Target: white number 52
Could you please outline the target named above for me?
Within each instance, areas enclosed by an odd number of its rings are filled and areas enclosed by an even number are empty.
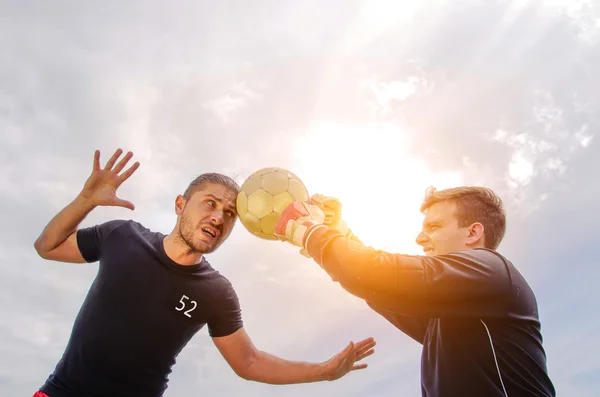
[[[184,302],[190,298],[183,294],[179,302],[181,306],[178,305],[175,309],[178,311],[183,311],[186,307],[186,302]],[[190,300],[190,306],[193,306],[184,312],[184,315],[190,318],[191,318],[190,312],[191,313],[197,306],[197,302],[192,300]]]

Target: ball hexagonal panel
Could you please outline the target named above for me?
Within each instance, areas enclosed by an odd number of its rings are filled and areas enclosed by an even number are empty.
[[[273,235],[268,235],[264,233],[260,232],[262,233],[255,233],[255,235],[261,238],[268,240],[279,240]]]
[[[238,195],[236,201],[236,211],[237,211],[240,218],[246,214],[247,213],[248,199],[247,194],[243,191],[241,191]]]
[[[281,193],[273,197],[273,208],[275,212],[282,213],[285,209],[290,204],[294,201],[294,199],[290,193],[286,191],[286,192]]]
[[[261,169],[257,171],[256,170],[256,174],[263,176],[267,174],[273,172],[275,172],[279,169],[275,167],[268,167],[266,168]]]
[[[299,179],[295,174],[288,170],[280,168],[279,168],[275,171],[278,173],[280,173],[284,175],[289,179],[298,179],[299,181],[300,177]]]
[[[260,189],[253,193],[248,196],[248,212],[260,219],[264,217],[273,211],[273,196],[264,190]]]
[[[276,195],[287,191],[288,187],[289,178],[285,175],[281,173],[277,172],[272,172],[262,176],[262,183],[261,187],[266,191],[272,195]]]
[[[240,217],[242,223],[246,229],[250,232],[254,234],[261,233],[262,228],[261,227],[261,223],[259,219],[254,215],[251,213],[247,212],[243,217]]]
[[[274,238],[275,227],[277,222],[280,218],[281,214],[276,212],[273,212],[261,219],[261,227],[262,231],[264,234],[272,236]]]
[[[290,179],[289,182],[288,191],[295,200],[300,201],[308,201],[309,197],[308,192],[306,188],[302,182],[298,179]]]
[[[240,188],[240,190],[244,192],[248,195],[249,195],[260,189],[262,181],[262,175],[258,172],[256,172],[246,179]]]

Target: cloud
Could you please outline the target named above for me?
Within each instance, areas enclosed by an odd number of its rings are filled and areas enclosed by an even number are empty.
[[[232,113],[235,113],[239,109],[245,106],[248,101],[255,101],[260,99],[259,95],[248,89],[244,83],[240,83],[233,87],[232,92],[211,100],[203,102],[201,106],[210,111],[223,123],[227,123],[231,121]]]
[[[174,223],[173,200],[199,172],[222,171],[241,180],[260,167],[277,166],[297,171],[312,189],[339,194],[354,228],[381,248],[412,251],[421,216],[416,209],[425,186],[468,183],[492,186],[507,200],[510,226],[502,249],[526,275],[537,293],[552,376],[561,395],[590,396],[599,388],[589,374],[598,370],[598,360],[584,352],[595,346],[580,343],[598,330],[598,322],[584,316],[599,296],[590,283],[594,275],[596,208],[600,191],[592,171],[598,168],[598,76],[598,5],[591,1],[541,0],[486,3],[431,1],[416,3],[380,1],[357,3],[308,1],[296,4],[264,2],[232,5],[202,2],[171,4],[141,1],[40,5],[24,7],[21,1],[1,4],[0,57],[0,209],[4,227],[0,232],[0,386],[7,395],[30,395],[53,369],[66,344],[74,318],[98,267],[47,262],[36,257],[32,244],[47,222],[79,192],[91,169],[93,150],[101,149],[103,162],[118,147],[131,151],[142,166],[118,193],[136,204],[136,211],[101,207],[85,218],[84,226],[114,218],[133,218],[156,230],[168,232]],[[258,346],[286,358],[325,360],[350,339],[372,335],[378,338],[378,353],[369,360],[370,368],[338,382],[278,387],[243,382],[230,371],[203,329],[179,357],[168,393],[172,397],[188,395],[192,389],[223,395],[298,396],[419,395],[419,346],[330,281],[320,268],[287,245],[254,239],[238,224],[228,243],[208,259],[236,285],[249,333]],[[393,236],[384,233],[387,215],[404,229]],[[376,198],[386,198],[371,209],[388,211],[373,221],[373,212],[363,209]]]

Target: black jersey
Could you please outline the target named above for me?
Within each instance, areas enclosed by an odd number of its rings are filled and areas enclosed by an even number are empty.
[[[117,220],[77,231],[77,240],[80,251],[87,262],[99,261],[99,271],[76,318],[66,349],[60,361],[41,389],[51,397],[111,396],[136,397],[161,397],[167,387],[168,377],[179,353],[197,332],[206,324],[210,337],[228,336],[243,326],[237,296],[229,281],[217,271],[204,259],[199,264],[191,266],[178,265],[167,256],[163,244],[164,235],[150,231],[136,222]]]
[[[368,305],[405,333],[422,344],[421,377],[422,396],[431,397],[520,397],[531,396],[544,397],[555,396],[555,391],[548,374],[535,295],[525,279],[507,259],[495,251],[484,249],[468,250],[440,256],[419,256],[392,254],[366,247],[360,243],[345,238],[337,231],[324,228],[315,230],[308,242],[308,252],[344,289],[366,301]]]

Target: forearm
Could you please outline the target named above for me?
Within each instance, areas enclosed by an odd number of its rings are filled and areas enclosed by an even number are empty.
[[[329,275],[351,293],[364,299],[369,300],[378,295],[397,296],[401,295],[415,297],[422,295],[425,289],[425,280],[424,267],[420,257],[387,253],[383,251],[364,246],[362,243],[346,238],[333,229],[321,228],[312,233],[307,243],[307,250],[314,260],[326,270]]]
[[[279,358],[265,352],[258,351],[252,363],[248,369],[245,378],[254,381],[271,384],[290,384],[315,382],[327,380],[324,363],[314,363],[290,361]]]
[[[38,252],[49,252],[56,248],[66,240],[70,235],[76,231],[78,226],[93,209],[95,207],[89,200],[79,195],[55,216],[51,220],[44,229],[38,238],[35,243],[35,247]]]

